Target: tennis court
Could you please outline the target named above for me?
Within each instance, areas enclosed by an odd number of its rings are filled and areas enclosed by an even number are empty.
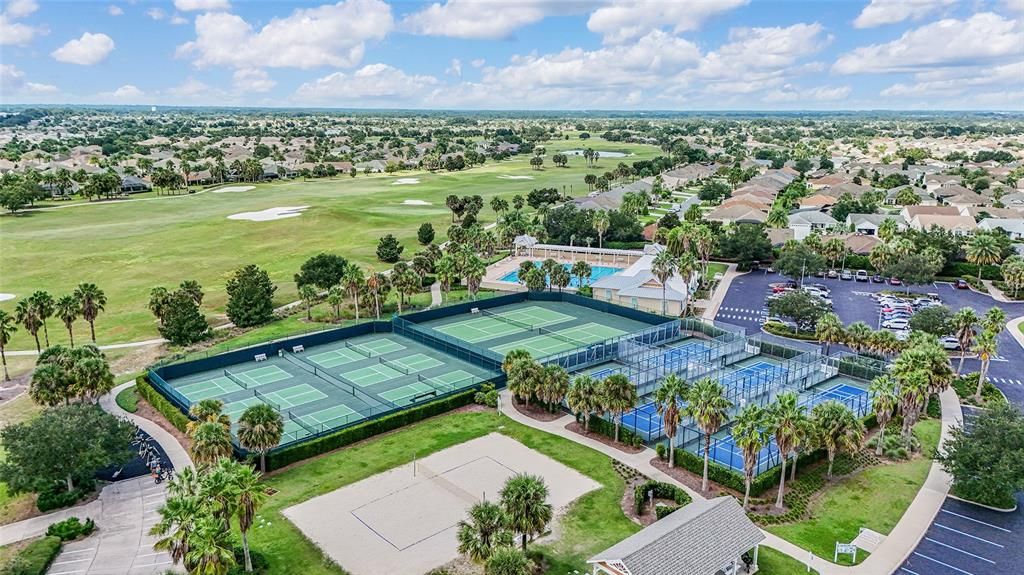
[[[276,391],[261,394],[258,390],[254,390],[256,397],[276,407],[279,411],[283,409],[286,410],[311,402],[325,399],[327,395],[308,384],[301,384]]]
[[[292,377],[289,373],[274,365],[270,365],[244,371],[235,371],[223,370],[223,375],[200,381],[182,387],[177,390],[192,403],[207,399],[214,398],[242,390],[259,387],[287,379]]]
[[[622,426],[640,433],[649,441],[658,437],[662,434],[662,419],[657,410],[657,406],[652,402],[637,407],[630,411],[622,415]]]
[[[394,360],[387,360],[387,365],[391,367],[399,367],[398,371],[403,371],[408,374],[427,370],[444,364],[443,362],[420,353],[409,356],[400,357]]]
[[[350,382],[358,387],[363,388],[400,378],[405,374],[386,365],[378,363],[339,374],[343,381]]]
[[[481,310],[471,319],[456,322],[437,327],[436,330],[471,343],[475,343],[528,331],[577,319],[573,316],[539,306],[528,306],[496,312]]]
[[[323,368],[332,368],[361,360],[368,356],[343,346],[342,348],[330,350],[323,352],[307,355],[305,358]]]
[[[845,383],[840,383],[826,390],[817,392],[812,395],[802,398],[801,404],[810,409],[817,405],[830,400],[835,400],[845,404],[851,399],[857,399],[868,394],[867,390]]]
[[[622,335],[626,332],[609,326],[597,323],[587,323],[557,331],[549,331],[540,327],[541,334],[524,340],[514,341],[489,348],[499,354],[505,354],[515,349],[525,349],[535,358],[545,357]]]

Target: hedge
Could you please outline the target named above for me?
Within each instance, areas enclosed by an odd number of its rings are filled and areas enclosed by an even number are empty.
[[[817,337],[814,332],[796,334],[782,324],[777,322],[766,322],[763,326],[764,331],[777,336],[790,338],[802,341],[807,341],[818,342]]]
[[[181,410],[169,401],[157,391],[153,387],[145,376],[140,376],[136,381],[136,387],[138,394],[142,397],[159,412],[176,428],[183,433],[186,433],[187,426],[190,420]]]
[[[601,417],[591,417],[589,424],[589,431],[614,439],[615,435],[615,427],[614,423]],[[624,444],[636,447],[644,446],[644,442],[642,437],[623,426],[620,426],[619,433],[619,441]],[[577,422],[580,422],[581,417],[577,416]]]
[[[266,455],[267,470],[274,470],[351,444],[452,410],[472,403],[477,390],[475,388],[409,409],[400,411],[371,420],[319,437],[273,450]]]
[[[967,277],[965,276],[977,277],[978,273],[978,266],[974,264],[963,262],[953,262],[946,265],[937,275],[948,277]],[[982,265],[981,279],[999,281],[1003,280],[1002,272],[1000,267],[995,265]]]
[[[671,499],[677,504],[675,507],[667,506],[657,506],[655,509],[656,516],[659,520],[674,511],[692,502],[692,498],[681,488],[671,484],[652,480],[636,485],[634,489],[635,512],[639,515],[643,513],[643,509],[647,502],[647,493],[653,490],[655,498],[664,499]]]
[[[59,537],[47,536],[31,542],[16,555],[11,557],[0,572],[3,575],[44,575],[61,550],[62,543]]]

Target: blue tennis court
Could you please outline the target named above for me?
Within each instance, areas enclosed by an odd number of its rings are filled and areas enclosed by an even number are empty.
[[[839,384],[827,390],[818,392],[804,399],[801,404],[810,409],[817,405],[830,400],[835,400],[845,404],[849,399],[867,395],[867,391],[861,388],[847,384]]]
[[[662,433],[662,418],[657,412],[657,406],[652,402],[637,407],[622,415],[622,425],[631,430],[635,431],[649,440],[659,437]]]
[[[742,472],[744,468],[743,452],[735,443],[733,437],[729,434],[717,440],[712,440],[712,445],[709,454],[710,459],[723,466]],[[775,445],[774,437],[771,437],[767,445],[760,450],[757,460],[759,467],[762,461],[768,461],[773,454],[777,458],[778,451]],[[698,454],[703,455],[703,437],[697,446]]]
[[[692,341],[673,346],[668,346],[663,354],[664,363],[684,361],[690,361],[698,359],[707,360],[707,354],[710,348],[706,344],[699,341]]]

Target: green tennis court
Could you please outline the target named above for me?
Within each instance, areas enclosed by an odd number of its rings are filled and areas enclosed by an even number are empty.
[[[362,351],[365,356],[372,357],[403,350],[407,347],[389,338],[380,338],[356,344],[349,344],[348,347],[357,351]]]
[[[223,412],[225,415],[229,416],[232,421],[237,421],[239,415],[240,415],[249,407],[256,404],[262,403],[257,397],[253,396],[227,404]]]
[[[403,386],[377,394],[382,398],[395,404],[400,405],[406,402],[411,403],[411,399],[418,395],[437,391],[433,387],[425,383],[419,382],[414,382]]]
[[[300,384],[291,387],[264,394],[257,393],[258,398],[271,404],[279,410],[288,409],[314,401],[325,399],[327,395],[308,384]]]
[[[543,334],[523,340],[506,343],[490,348],[496,352],[504,355],[515,349],[526,349],[533,357],[545,357],[618,336],[627,332],[598,323],[588,323],[547,334]]]
[[[443,365],[443,362],[421,353],[411,355],[388,361],[393,364],[396,364],[404,368],[410,373],[415,373]]]
[[[430,378],[423,378],[422,381],[437,388],[442,392],[446,392],[465,387],[468,387],[481,379],[463,370],[454,370],[456,371],[447,372],[438,376]]]
[[[276,365],[269,365],[245,371],[237,371],[225,370],[227,373],[243,381],[247,387],[257,387],[290,378],[293,376]]]
[[[240,372],[230,371],[231,375],[237,378],[244,383],[244,387],[225,375],[191,384],[178,389],[181,394],[191,402],[218,397],[245,389],[258,387],[293,377],[288,373],[275,365],[271,365]]]
[[[401,377],[405,374],[402,373],[383,364],[375,364],[341,374],[342,378],[360,387],[366,387]]]
[[[476,317],[464,321],[447,324],[433,328],[438,331],[471,343],[475,343],[509,335],[576,319],[575,317],[549,309],[537,306],[529,306],[496,313],[482,312]]]
[[[307,356],[308,360],[324,368],[331,368],[364,359],[366,356],[346,347],[341,348],[328,351]]]

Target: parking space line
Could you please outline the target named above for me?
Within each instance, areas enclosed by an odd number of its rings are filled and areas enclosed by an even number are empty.
[[[94,551],[97,549],[94,546],[93,548],[83,549],[79,550],[65,551],[62,552],[63,555],[67,555],[85,552]]]
[[[1004,546],[1000,544],[990,541],[962,531],[937,523],[934,523],[934,526],[951,531],[964,536],[989,544],[1000,548],[1004,548]]]
[[[908,573],[911,575],[920,575],[918,573],[904,567],[901,567],[901,571]]]
[[[959,517],[963,518],[976,523],[1008,533],[1012,533],[1012,531],[980,520],[975,519],[971,517],[950,511],[945,509],[941,509],[942,512]]]
[[[954,546],[942,542],[929,537],[925,537],[924,539],[931,542],[936,544],[964,554],[984,561],[994,565],[996,561],[993,561],[982,556],[974,554]]]
[[[949,564],[943,562],[929,556],[920,553],[915,551],[913,554],[938,564],[954,570],[960,573],[967,575],[976,575],[972,573]]]
[[[89,561],[93,561],[93,558],[84,558],[86,559],[81,559],[61,561],[56,562],[51,565],[55,566],[68,564]]]

